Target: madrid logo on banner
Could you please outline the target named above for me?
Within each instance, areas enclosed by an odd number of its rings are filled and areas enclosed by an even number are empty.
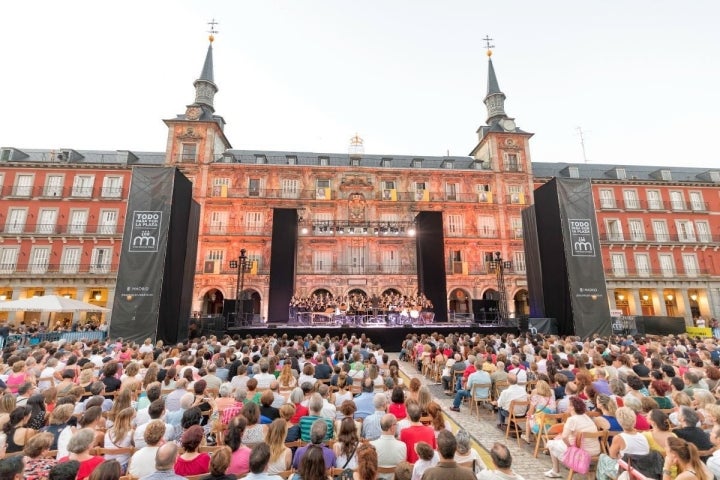
[[[132,216],[131,240],[128,246],[128,252],[157,252],[159,247],[162,218],[162,211],[133,211]]]
[[[592,230],[592,225],[590,219],[568,219],[569,225],[572,256],[580,256],[595,257],[596,255]]]

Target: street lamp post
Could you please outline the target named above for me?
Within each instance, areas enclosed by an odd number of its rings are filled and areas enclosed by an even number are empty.
[[[495,271],[497,281],[499,298],[498,305],[500,320],[503,324],[507,321],[509,314],[508,310],[507,297],[504,276],[504,270],[512,268],[512,262],[504,260],[501,255],[501,252],[497,251],[492,259],[489,263],[490,268]]]
[[[235,312],[235,321],[238,322],[240,313],[240,305],[242,301],[244,288],[244,275],[246,268],[247,262],[246,249],[240,249],[240,255],[237,261],[234,260],[230,261],[230,268],[237,268],[236,287]],[[244,309],[243,314],[244,316]]]

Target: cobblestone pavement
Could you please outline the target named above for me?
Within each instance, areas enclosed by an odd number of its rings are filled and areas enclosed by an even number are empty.
[[[497,427],[497,415],[487,408],[481,409],[481,415],[479,421],[476,414],[470,414],[468,405],[462,404],[460,412],[451,411],[453,398],[445,395],[442,385],[432,382],[418,372],[414,365],[408,362],[399,362],[402,371],[409,378],[419,378],[423,384],[428,386],[436,400],[442,407],[447,416],[467,430],[484,449],[489,451],[495,442],[499,442],[508,446],[513,458],[513,469],[527,480],[536,480],[545,479],[544,472],[553,467],[549,456],[541,452],[536,460],[533,456],[534,445],[527,445],[522,439],[519,446],[516,439],[512,438],[505,439],[505,433],[500,431]],[[564,467],[560,470],[563,477],[567,476],[567,471]],[[484,454],[482,458],[487,458],[489,464],[489,456]],[[576,474],[577,479],[583,477]]]

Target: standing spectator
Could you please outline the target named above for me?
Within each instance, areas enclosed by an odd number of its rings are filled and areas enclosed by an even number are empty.
[[[426,470],[422,478],[424,480],[476,480],[474,472],[470,469],[458,466],[454,460],[457,445],[455,437],[451,432],[444,430],[438,435],[437,448],[440,455],[440,459],[437,465]]]
[[[408,417],[411,423],[410,426],[401,429],[399,440],[406,444],[407,452],[407,461],[414,464],[418,457],[417,453],[415,450],[415,444],[421,441],[428,443],[434,450],[437,445],[435,434],[431,427],[422,425],[420,422],[421,413],[419,405],[414,403],[410,403],[407,408]]]

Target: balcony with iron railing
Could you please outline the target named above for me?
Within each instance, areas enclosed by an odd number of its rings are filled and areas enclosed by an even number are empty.
[[[222,200],[228,198],[237,198],[266,200],[270,199],[289,200],[315,200],[319,201],[336,200],[349,200],[355,192],[343,191],[322,187],[315,189],[294,190],[261,188],[231,188],[223,186],[208,187],[207,196],[209,200]],[[495,203],[491,192],[471,193],[441,192],[433,192],[425,190],[415,191],[399,191],[392,189],[384,189],[366,194],[366,199],[381,202],[409,202],[413,203],[422,202],[447,202],[470,203],[481,203],[490,204]],[[521,203],[517,198],[511,202],[508,195],[508,203]]]
[[[0,232],[0,236],[36,236],[53,235],[76,236],[118,236],[122,235],[122,229],[115,225],[99,225],[77,224],[30,224],[26,223],[20,224],[6,223],[4,227]]]
[[[104,275],[113,275],[117,274],[118,264],[88,263],[72,263],[46,264],[40,263],[4,264],[0,263],[0,277],[30,275],[37,275],[57,277],[67,276]]]
[[[121,188],[92,186],[94,187],[84,187],[74,186],[70,187],[58,186],[19,186],[5,185],[0,188],[0,197],[4,198],[21,199],[53,200],[62,199],[79,199],[83,200],[90,199],[117,200],[126,199],[128,194],[127,189]]]
[[[707,233],[697,233],[693,235],[665,234],[646,233],[642,234],[632,233],[628,234],[620,233],[608,233],[600,232],[600,241],[604,243],[620,243],[624,244],[631,243],[648,243],[671,244],[679,243],[682,244],[701,244],[720,243],[720,236]]]
[[[616,279],[622,278],[635,279],[665,279],[663,280],[697,278],[713,276],[711,270],[697,268],[697,269],[678,270],[660,269],[640,269],[619,267],[605,269],[605,273],[606,277]]]

